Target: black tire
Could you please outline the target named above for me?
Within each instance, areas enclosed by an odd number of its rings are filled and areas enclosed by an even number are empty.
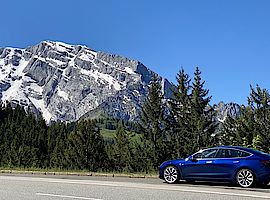
[[[170,184],[177,183],[180,179],[180,174],[178,169],[174,166],[171,165],[166,167],[165,168],[163,172],[163,175],[165,182]]]

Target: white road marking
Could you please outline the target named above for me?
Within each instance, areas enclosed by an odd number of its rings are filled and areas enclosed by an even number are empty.
[[[203,188],[204,190],[198,188],[198,190],[194,189],[190,186],[174,185],[167,185],[169,184],[160,185],[149,184],[139,183],[117,182],[107,181],[81,180],[68,180],[52,178],[42,178],[26,177],[4,176],[0,176],[0,180],[23,181],[39,182],[56,183],[68,184],[91,185],[103,186],[114,187],[118,187],[131,188],[142,189],[161,190],[172,191],[198,193],[208,194],[225,195],[229,196],[248,197],[262,199],[270,199],[270,195],[265,193],[262,191],[251,191],[247,189],[239,190],[234,192],[230,191],[226,192],[226,190],[222,188]]]
[[[50,194],[44,193],[36,193],[37,196],[45,196],[54,197],[67,198],[76,199],[91,200],[104,200],[102,199],[93,198],[83,197],[74,196],[64,195]]]

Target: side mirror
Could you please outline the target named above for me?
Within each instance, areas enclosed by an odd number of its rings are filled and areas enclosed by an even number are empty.
[[[191,157],[190,155],[189,160],[193,162],[197,162],[197,159],[192,156]]]

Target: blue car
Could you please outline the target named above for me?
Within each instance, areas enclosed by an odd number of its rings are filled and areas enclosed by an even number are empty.
[[[159,170],[159,177],[169,183],[174,183],[180,180],[186,180],[187,182],[202,181],[218,181],[234,183],[242,187],[249,187],[256,183],[259,184],[268,184],[270,181],[270,155],[259,151],[247,148],[235,146],[222,146],[202,150],[184,159],[179,159],[167,161],[161,164]]]

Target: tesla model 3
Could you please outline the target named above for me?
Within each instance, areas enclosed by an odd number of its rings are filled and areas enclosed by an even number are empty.
[[[179,159],[167,161],[161,164],[159,170],[159,177],[169,183],[174,183],[180,180],[185,180],[189,182],[200,181],[215,181],[230,182],[238,185],[242,187],[249,187],[256,183],[259,184],[268,184],[270,181],[270,155],[259,151],[247,148],[234,146],[220,146],[222,147],[217,147],[201,150],[185,159]]]

